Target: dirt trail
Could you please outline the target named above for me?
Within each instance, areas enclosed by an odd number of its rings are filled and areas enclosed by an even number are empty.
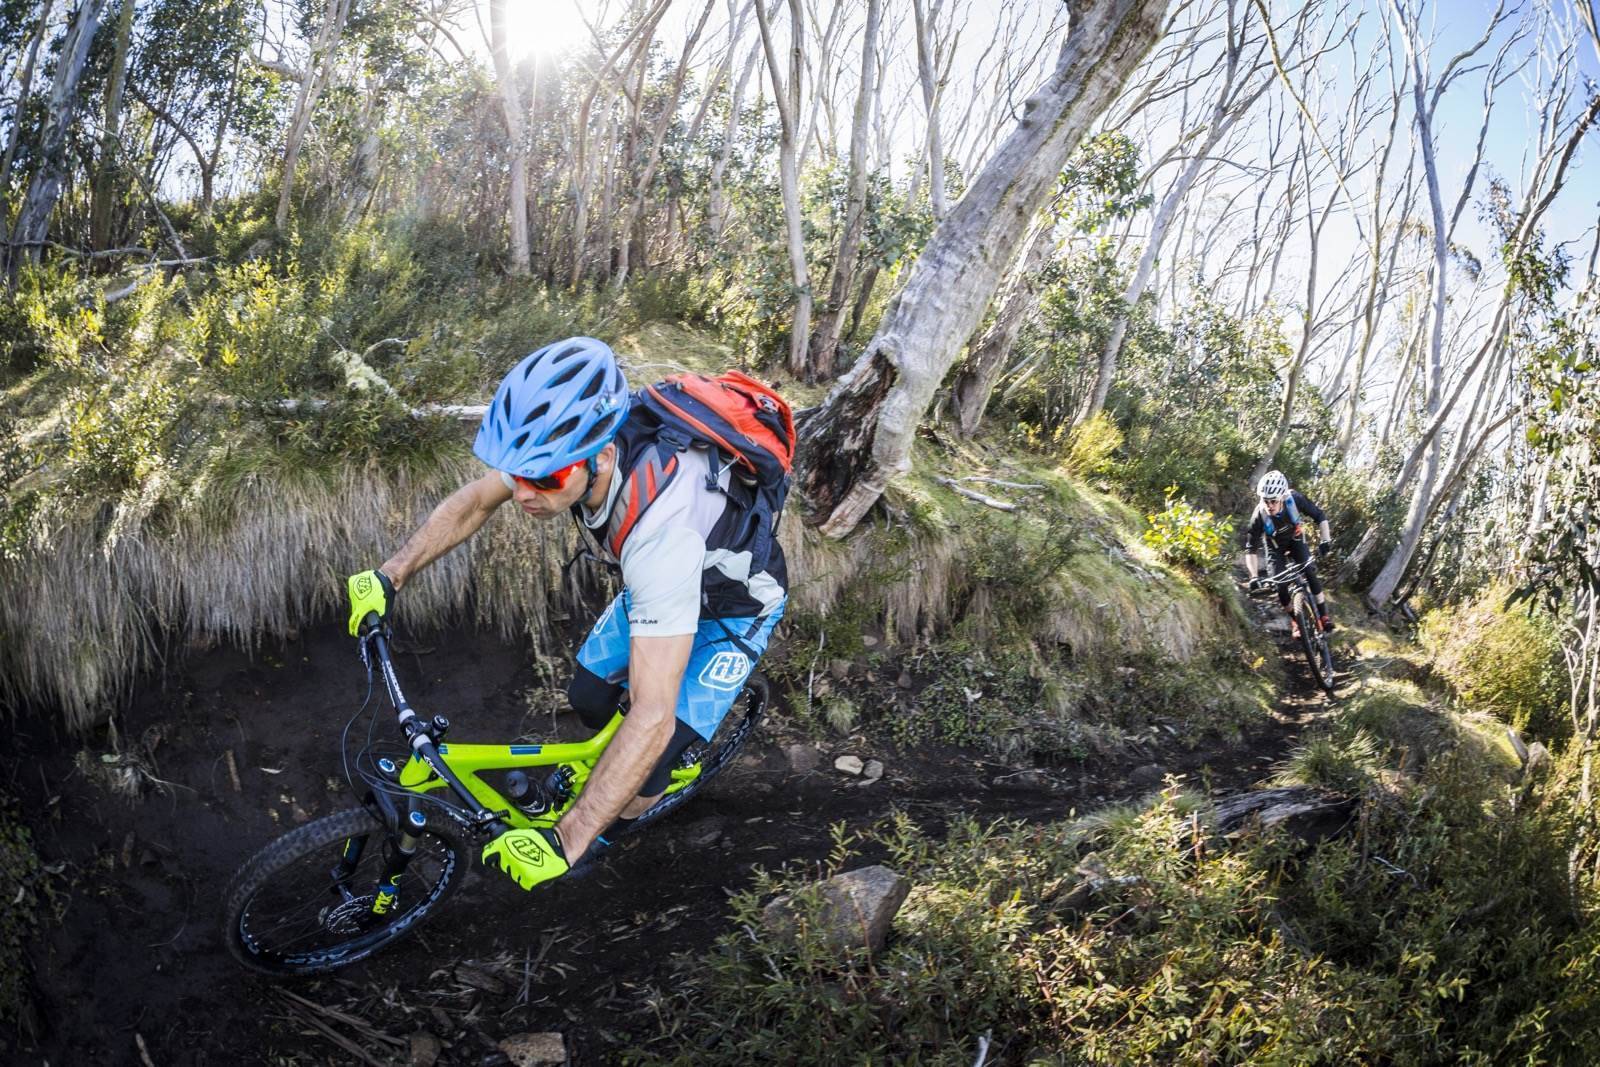
[[[743,759],[690,806],[613,854],[585,878],[527,894],[479,867],[440,918],[391,952],[330,979],[272,983],[242,973],[218,941],[219,895],[246,855],[282,830],[352,803],[337,766],[339,731],[365,692],[362,671],[339,627],[329,625],[253,658],[231,650],[192,653],[167,687],[148,689],[116,723],[123,751],[146,750],[161,787],[147,783],[140,803],[118,797],[84,773],[107,769],[105,741],[83,752],[37,723],[21,725],[12,743],[19,757],[7,776],[46,863],[64,863],[65,917],[33,950],[44,1033],[36,1042],[0,1050],[4,1063],[130,1063],[199,1064],[359,1062],[306,1019],[355,1040],[380,1062],[410,1063],[404,1041],[423,1028],[446,1041],[440,1064],[495,1063],[495,1039],[526,1031],[562,1030],[576,1063],[602,1063],[652,1020],[644,991],[668,980],[671,954],[705,948],[726,926],[726,894],[747,884],[752,866],[817,861],[828,853],[830,824],[867,825],[899,808],[935,830],[958,813],[1045,820],[1140,795],[1159,785],[1160,772],[1206,779],[1221,792],[1257,782],[1297,735],[1328,706],[1286,653],[1293,692],[1272,717],[1238,741],[1189,750],[1139,750],[1038,777],[959,750],[874,751],[856,742],[833,745],[811,773],[795,773],[774,727],[763,728]],[[524,731],[549,737],[550,713],[529,712],[524,694],[536,680],[521,651],[488,638],[451,633],[400,658],[408,694],[419,709],[451,715],[456,739],[508,740]],[[886,778],[866,787],[831,770],[834,753],[883,757]],[[320,1014],[284,993],[347,1013],[347,1020]]]

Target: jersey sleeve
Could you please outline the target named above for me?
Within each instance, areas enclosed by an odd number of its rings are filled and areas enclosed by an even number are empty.
[[[695,633],[699,623],[702,576],[706,547],[704,538],[694,530],[683,526],[667,525],[642,535],[636,533],[624,545],[620,561],[623,581],[630,595],[629,629],[632,636],[676,636]]]
[[[1246,538],[1246,551],[1250,553],[1259,553],[1262,548],[1264,539],[1264,524],[1258,509],[1252,516],[1252,520],[1248,528]]]
[[[1313,521],[1319,523],[1327,521],[1325,512],[1308,498],[1296,490],[1294,496],[1297,507],[1301,514]]]

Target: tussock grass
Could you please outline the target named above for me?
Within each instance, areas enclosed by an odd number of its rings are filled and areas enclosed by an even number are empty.
[[[0,633],[0,684],[7,702],[58,705],[75,732],[90,726],[123,696],[138,672],[164,662],[171,647],[228,641],[245,648],[345,607],[343,576],[371,565],[400,542],[444,496],[481,470],[464,446],[422,461],[397,465],[365,463],[319,469],[220,462],[167,499],[145,490],[96,511],[52,514],[36,519],[36,537],[23,551],[0,561]],[[550,645],[552,606],[561,596],[561,564],[572,554],[574,533],[560,524],[535,525],[503,512],[474,539],[421,574],[401,594],[401,616],[409,627],[440,627],[468,619],[494,628],[506,638],[526,632],[540,650]]]
[[[1377,679],[1368,681],[1346,697],[1338,713],[1337,728],[1348,735],[1358,732],[1377,745],[1377,754],[1389,766],[1411,770],[1457,749],[1483,766],[1486,772],[1508,780],[1520,765],[1506,738],[1504,724],[1484,712],[1451,710],[1411,682]]]

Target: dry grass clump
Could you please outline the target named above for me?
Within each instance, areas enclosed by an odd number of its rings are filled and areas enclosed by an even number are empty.
[[[58,706],[74,732],[94,724],[124,694],[137,673],[163,661],[168,646],[224,640],[249,648],[268,636],[343,610],[345,575],[381,562],[445,495],[479,472],[464,447],[442,453],[426,464],[355,464],[313,471],[263,465],[229,471],[222,464],[165,500],[125,500],[101,509],[39,515],[31,542],[10,558],[0,559],[0,633],[0,692],[9,703]],[[406,587],[401,604],[407,623],[433,628],[470,618],[509,637],[525,631],[541,649],[551,642],[552,601],[561,595],[561,564],[572,555],[574,533],[560,524],[533,525],[502,513],[476,538],[439,561]]]

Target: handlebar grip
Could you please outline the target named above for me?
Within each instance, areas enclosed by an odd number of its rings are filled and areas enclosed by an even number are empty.
[[[376,611],[369,611],[363,618],[360,625],[360,629],[362,633],[366,633],[381,627],[382,619]]]

